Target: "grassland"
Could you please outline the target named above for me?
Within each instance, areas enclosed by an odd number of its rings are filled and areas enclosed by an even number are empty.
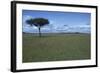
[[[91,53],[90,50],[91,52],[90,45],[90,34],[48,34],[50,35],[42,34],[46,36],[38,37],[37,35],[31,34],[23,34],[23,54],[22,52],[23,56],[23,62],[35,62],[50,61],[54,61],[69,60],[79,60],[90,59],[91,55],[89,54]]]

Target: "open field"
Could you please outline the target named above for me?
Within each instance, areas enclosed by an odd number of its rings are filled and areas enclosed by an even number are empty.
[[[23,33],[23,54],[22,52],[23,56],[23,60],[24,64],[26,62],[37,62],[50,61],[54,61],[69,60],[79,60],[90,59],[91,55],[90,56],[91,52],[89,51],[91,51],[90,46],[90,34],[73,34],[75,33],[71,34],[49,34],[45,35],[47,34],[41,34],[45,36],[39,37],[38,36],[38,35],[31,34],[27,34]]]

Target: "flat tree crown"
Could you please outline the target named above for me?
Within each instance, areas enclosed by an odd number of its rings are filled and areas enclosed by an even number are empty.
[[[27,19],[26,23],[32,26],[32,25],[39,26],[40,26],[40,27],[45,25],[48,24],[49,24],[49,23],[48,19],[42,18],[33,18],[35,19],[32,18],[28,20]]]

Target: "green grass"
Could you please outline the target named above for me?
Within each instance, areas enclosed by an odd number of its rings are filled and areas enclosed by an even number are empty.
[[[29,34],[23,34],[23,62],[35,62],[50,61],[54,61],[69,60],[79,60],[90,59],[91,55],[89,54],[91,53],[90,50],[91,52],[90,47],[90,34],[64,34],[64,35],[62,34],[49,36],[49,35],[41,37],[36,36]]]

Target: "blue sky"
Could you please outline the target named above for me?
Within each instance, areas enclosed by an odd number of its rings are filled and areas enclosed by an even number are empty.
[[[45,18],[49,20],[50,24],[47,25],[42,27],[41,29],[42,33],[57,33],[61,32],[59,33],[64,32],[78,32],[89,33],[90,31],[91,14],[89,13],[84,13],[80,12],[82,13],[76,12],[63,12],[49,11],[43,11],[29,10],[23,10],[22,16],[23,24],[23,32],[34,33],[38,33],[38,28],[35,26],[32,27],[27,24],[26,21],[27,20],[31,18],[39,18],[37,17]]]

